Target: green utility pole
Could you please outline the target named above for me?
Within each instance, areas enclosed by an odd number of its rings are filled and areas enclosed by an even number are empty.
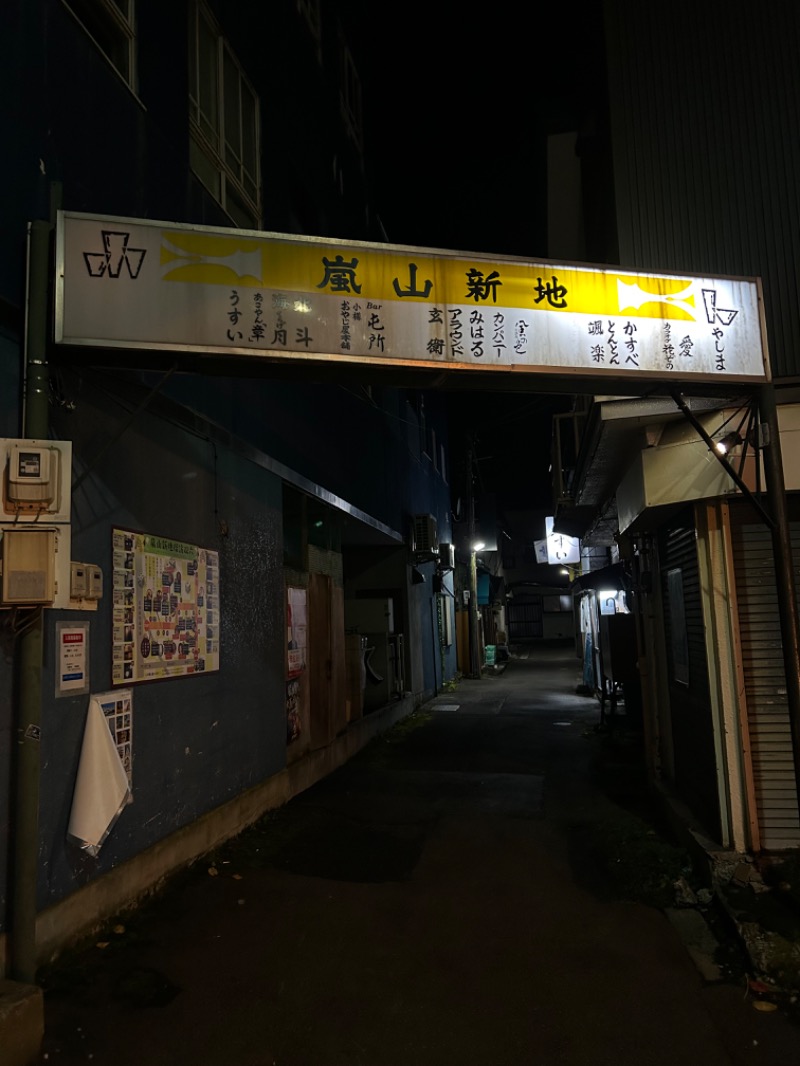
[[[467,484],[468,498],[469,555],[469,644],[470,666],[473,678],[480,679],[482,675],[482,653],[480,637],[477,583],[477,563],[475,546],[477,533],[474,484],[473,479],[476,458],[473,440],[468,451],[468,480]]]
[[[38,609],[33,622],[18,640],[17,653],[15,744],[12,749],[12,771],[15,781],[15,803],[12,828],[12,880],[10,900],[10,978],[21,982],[34,983],[36,974],[36,938],[40,765],[41,678],[43,659],[43,611]],[[50,223],[36,220],[28,226],[28,276],[25,348],[25,386],[23,414],[23,432],[26,438],[47,439],[49,431],[47,345],[50,240]]]

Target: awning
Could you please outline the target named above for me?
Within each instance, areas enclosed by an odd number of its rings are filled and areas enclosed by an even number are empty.
[[[573,587],[582,590],[613,590],[618,591],[625,590],[627,578],[622,561],[605,567],[590,571],[577,577],[573,583]]]

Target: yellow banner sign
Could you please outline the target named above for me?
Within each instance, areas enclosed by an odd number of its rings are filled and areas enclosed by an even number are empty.
[[[462,369],[518,369],[636,377],[650,374],[763,381],[768,374],[761,332],[758,286],[755,280],[633,273],[574,264],[544,263],[427,250],[64,214],[58,224],[57,341],[68,344],[209,351],[236,355],[444,365]]]

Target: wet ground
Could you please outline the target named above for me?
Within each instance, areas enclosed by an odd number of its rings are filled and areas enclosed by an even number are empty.
[[[698,953],[672,921],[675,878],[693,879],[686,854],[664,833],[644,788],[637,734],[622,723],[613,736],[598,730],[599,704],[575,693],[581,670],[569,649],[550,649],[512,660],[503,674],[460,683],[371,745],[348,765],[183,874],[159,900],[110,924],[100,938],[44,975],[46,1031],[42,1062],[126,1066],[615,1066],[781,1064],[800,1058],[800,1031],[781,1010],[763,1011],[753,1004],[771,1000],[748,987],[745,959],[722,929],[711,968],[698,968]]]

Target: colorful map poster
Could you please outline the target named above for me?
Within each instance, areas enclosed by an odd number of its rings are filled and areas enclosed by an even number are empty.
[[[190,544],[158,536],[119,529],[113,529],[112,684],[117,685],[187,676],[219,669],[219,553]]]

